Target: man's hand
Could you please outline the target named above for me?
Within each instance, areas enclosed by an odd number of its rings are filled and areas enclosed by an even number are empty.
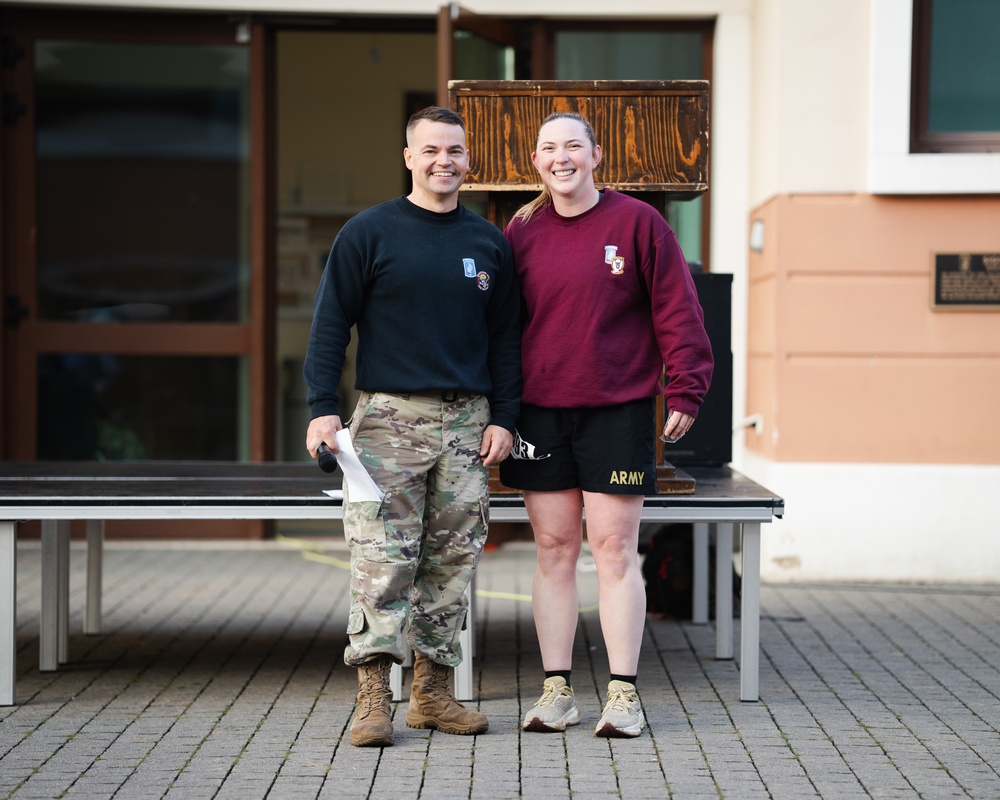
[[[501,426],[491,425],[485,429],[480,454],[483,460],[483,464],[488,467],[498,464],[508,456],[513,444],[513,434]]]
[[[336,432],[343,428],[340,417],[335,414],[313,418],[309,424],[305,444],[313,460],[318,457],[317,449],[324,442],[335,456],[339,451],[335,437]]]

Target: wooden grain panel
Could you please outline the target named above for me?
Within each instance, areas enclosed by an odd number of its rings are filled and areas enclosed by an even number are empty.
[[[708,126],[708,81],[450,81],[449,104],[465,118],[472,163],[464,188],[475,190],[523,190],[541,187],[531,157],[538,129],[549,114],[563,111],[578,112],[590,121],[605,155],[594,176],[599,185],[626,190],[665,191],[696,195],[708,190],[709,149]]]

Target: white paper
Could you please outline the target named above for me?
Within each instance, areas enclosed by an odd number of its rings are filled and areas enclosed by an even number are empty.
[[[336,432],[336,440],[339,451],[337,455],[339,464],[343,472],[344,480],[347,484],[350,502],[367,501],[382,501],[384,494],[372,479],[357,457],[349,430],[344,428]]]

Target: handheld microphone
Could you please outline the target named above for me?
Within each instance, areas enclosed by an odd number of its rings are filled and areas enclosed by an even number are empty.
[[[318,448],[318,465],[325,473],[332,473],[336,471],[338,464],[336,457],[323,442]]]

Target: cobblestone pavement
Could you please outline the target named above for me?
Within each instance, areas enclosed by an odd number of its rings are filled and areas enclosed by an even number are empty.
[[[762,589],[760,703],[740,703],[738,663],[715,660],[712,627],[648,618],[638,683],[649,726],[637,740],[607,740],[593,736],[608,675],[598,616],[596,578],[581,561],[581,609],[573,677],[583,721],[563,734],[521,733],[518,720],[541,692],[542,675],[528,595],[535,554],[530,544],[513,542],[485,555],[477,583],[476,705],[490,717],[490,731],[474,738],[406,728],[406,701],[396,705],[396,745],[385,749],[352,748],[346,734],[353,711],[357,676],[342,663],[347,597],[346,552],[331,541],[313,539],[301,550],[294,543],[109,543],[106,550],[103,634],[82,636],[84,552],[73,543],[70,663],[54,674],[37,670],[40,552],[36,543],[22,541],[18,580],[18,706],[0,708],[0,798],[290,798],[571,798],[1000,798],[1000,586],[766,584]]]

